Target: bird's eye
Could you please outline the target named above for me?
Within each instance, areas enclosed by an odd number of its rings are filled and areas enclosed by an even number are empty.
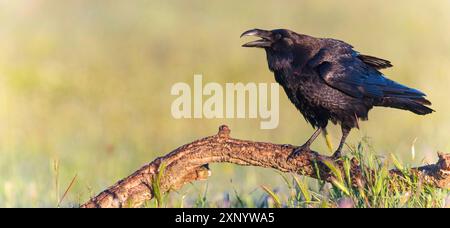
[[[280,34],[276,34],[275,37],[276,40],[278,40],[282,38],[282,35]]]

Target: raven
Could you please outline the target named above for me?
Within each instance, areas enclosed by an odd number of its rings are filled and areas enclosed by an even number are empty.
[[[267,30],[257,29],[245,31],[241,36],[255,36],[261,39],[244,44],[243,47],[265,48],[269,69],[274,73],[275,79],[283,88],[290,100],[313,127],[317,129],[304,145],[297,148],[290,157],[309,149],[311,144],[321,132],[326,130],[328,122],[341,125],[342,137],[339,145],[332,157],[339,158],[346,139],[352,128],[359,128],[358,119],[367,120],[369,111],[375,106],[381,106],[407,110],[420,115],[425,115],[435,111],[426,106],[431,104],[424,93],[418,90],[407,87],[389,79],[380,72],[381,69],[392,67],[391,62],[380,58],[362,54],[354,50],[351,45],[339,40],[327,38],[317,38],[310,36],[296,33],[286,29]]]

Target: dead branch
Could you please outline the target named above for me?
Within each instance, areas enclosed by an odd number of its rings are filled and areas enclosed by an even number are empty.
[[[229,128],[224,125],[219,128],[218,134],[198,140],[180,147],[166,155],[156,159],[102,192],[81,206],[83,208],[107,208],[130,207],[139,207],[155,196],[155,181],[158,181],[159,190],[160,194],[179,188],[188,183],[198,180],[206,180],[210,174],[208,163],[231,163],[239,165],[272,168],[284,172],[290,172],[331,182],[335,178],[324,161],[330,161],[343,171],[343,163],[313,151],[306,151],[293,159],[287,159],[296,146],[288,145],[281,145],[263,142],[256,142],[231,138]],[[440,160],[435,164],[412,169],[423,182],[441,188],[450,188],[450,155],[438,154]],[[364,182],[358,162],[354,158],[351,163],[351,170],[352,183],[357,186]],[[397,170],[390,170],[392,180],[404,174]],[[160,179],[157,178],[159,169],[164,166],[163,171]]]

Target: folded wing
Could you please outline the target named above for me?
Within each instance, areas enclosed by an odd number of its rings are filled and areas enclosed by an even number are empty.
[[[380,69],[392,66],[389,61],[370,56],[362,55],[352,49],[351,45],[339,44],[339,43],[332,46],[322,48],[308,63],[328,85],[345,93],[353,97],[360,98],[373,98],[376,105],[404,109],[409,110],[418,114],[426,114],[434,111],[426,106],[431,104],[425,97],[426,95],[420,91],[400,84],[385,77],[378,69]]]

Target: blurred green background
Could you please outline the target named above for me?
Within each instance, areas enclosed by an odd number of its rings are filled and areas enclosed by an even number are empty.
[[[361,130],[352,132],[349,144],[354,145],[368,136],[376,154],[382,156],[395,153],[410,165],[436,161],[435,152],[449,150],[450,108],[448,99],[450,83],[450,1],[439,0],[359,1],[353,0],[255,1],[213,1],[135,0],[131,1],[55,0],[0,0],[0,207],[33,206],[55,207],[73,177],[78,176],[61,206],[76,206],[153,159],[199,137],[215,134],[219,125],[225,123],[229,125],[234,137],[301,145],[313,131],[280,90],[280,126],[272,130],[259,130],[259,120],[242,119],[238,120],[174,120],[169,111],[174,97],[170,95],[170,87],[178,81],[192,83],[194,74],[204,74],[204,82],[275,82],[267,67],[264,51],[241,48],[240,33],[251,28],[289,28],[300,33],[321,37],[331,37],[347,41],[361,52],[391,60],[395,67],[384,72],[392,79],[424,91],[428,94],[436,113],[422,117],[403,111],[379,108],[370,112],[370,121],[361,123]],[[262,184],[277,188],[284,180],[272,170],[226,165],[212,165],[212,176],[209,181],[186,186],[173,196],[174,206],[186,195],[185,206],[189,206],[189,198],[196,197],[207,189],[208,201],[219,201],[228,194],[258,195]],[[324,152],[328,151],[322,138],[314,144],[313,148]],[[330,131],[335,145],[340,136],[339,128],[332,126]],[[411,145],[416,137],[416,159],[411,158]]]

